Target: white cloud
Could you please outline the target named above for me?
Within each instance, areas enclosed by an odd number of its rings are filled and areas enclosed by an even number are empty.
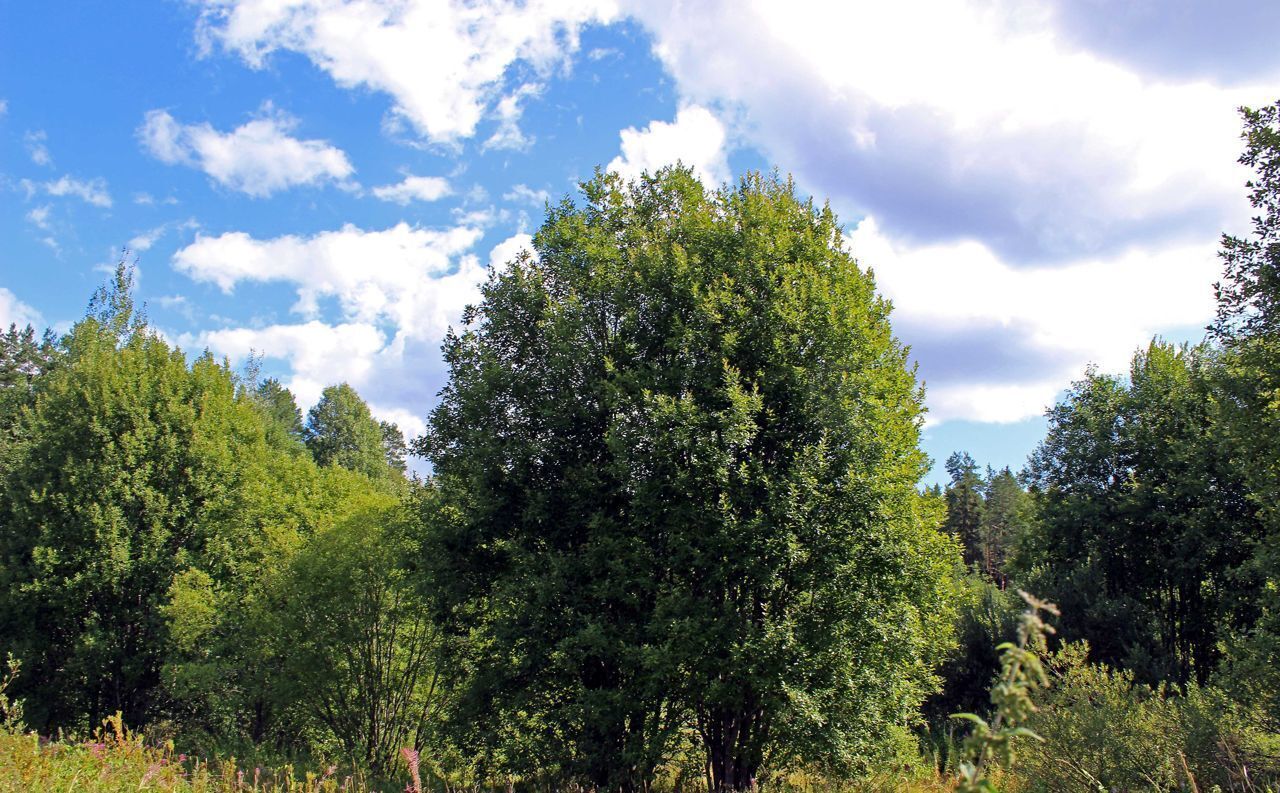
[[[355,171],[345,153],[324,140],[300,140],[288,134],[298,126],[298,121],[291,116],[274,110],[268,103],[262,115],[229,132],[219,132],[207,123],[181,125],[167,111],[153,110],[148,112],[138,134],[145,148],[160,161],[170,164],[182,164],[199,168],[221,185],[258,198],[295,186],[318,184],[327,181],[342,183]]]
[[[251,353],[288,361],[292,371],[292,378],[287,385],[304,408],[315,403],[326,386],[342,382],[358,384],[365,382],[387,341],[379,328],[367,323],[344,323],[333,325],[314,320],[306,323],[255,328],[229,328],[180,337],[181,346],[191,349],[208,348],[219,356],[225,356],[235,365],[247,359]]]
[[[1248,229],[1237,107],[1271,102],[1277,75],[1256,69],[1253,79],[1143,72],[1142,61],[1088,49],[1089,38],[1066,34],[1057,0],[941,0],[881,4],[815,2],[624,0],[624,10],[646,27],[685,107],[707,106],[732,123],[734,142],[753,146],[848,219],[864,218],[852,246],[896,303],[895,326],[920,358],[933,420],[1011,421],[1036,414],[1090,362],[1122,371],[1134,349],[1159,332],[1194,338],[1213,313],[1212,283],[1220,276],[1215,243],[1220,232]],[[1133,28],[1132,36],[1151,41],[1148,30]]]
[[[398,184],[376,187],[371,191],[380,200],[406,205],[413,201],[434,201],[451,194],[452,190],[447,179],[442,177],[408,175]]]
[[[397,340],[426,338],[439,339],[467,302],[475,298],[486,271],[473,255],[464,255],[482,236],[477,228],[462,226],[440,231],[417,228],[402,223],[382,231],[366,231],[351,225],[309,237],[285,236],[265,241],[238,231],[214,237],[201,235],[174,255],[174,268],[197,280],[214,283],[228,293],[241,281],[282,281],[297,285],[298,301],[293,310],[309,318],[319,318],[321,298],[336,297],[345,320],[368,324],[386,322],[397,328]]]
[[[487,110],[505,93],[507,73],[517,61],[529,65],[538,75],[548,75],[578,48],[578,31],[587,23],[610,20],[614,13],[612,0],[475,0],[466,3],[459,0],[372,0],[343,4],[322,0],[205,0],[200,33],[206,46],[215,42],[240,56],[252,67],[261,68],[272,51],[289,50],[302,53],[343,87],[367,87],[391,95],[394,114],[408,121],[421,135],[435,143],[454,144],[472,136]]]
[[[627,179],[637,178],[644,171],[653,172],[664,166],[675,164],[678,160],[694,169],[695,174],[710,187],[717,187],[729,178],[724,148],[726,136],[725,127],[716,116],[704,107],[693,105],[680,109],[673,122],[653,121],[643,130],[628,128],[621,132],[621,154],[609,163],[607,170],[617,172]]]
[[[27,220],[41,230],[49,231],[51,227],[49,220],[52,207],[46,204],[32,209],[26,215]]]
[[[29,324],[36,327],[42,326],[43,322],[41,315],[37,310],[19,300],[10,290],[0,287],[0,330],[6,330],[12,323],[21,327]]]
[[[467,252],[477,239],[472,229],[425,232],[402,224],[383,232],[366,232],[350,227],[309,238],[290,237],[261,241],[237,234],[200,238],[174,256],[175,266],[198,280],[211,281],[227,289],[243,281],[282,280],[299,283],[299,310],[308,315],[303,322],[262,327],[231,327],[180,337],[187,349],[208,348],[238,364],[252,352],[287,362],[292,373],[286,383],[305,409],[316,401],[325,386],[344,381],[359,389],[379,418],[396,422],[410,437],[424,431],[423,411],[441,385],[442,365],[438,347],[449,324],[458,322],[465,304],[475,302],[488,271],[475,254]],[[528,235],[516,235],[497,244],[489,254],[490,267],[500,267],[533,242]],[[324,294],[337,297],[343,320],[330,324],[315,315],[315,299]],[[256,265],[268,260],[275,263],[269,271],[256,273]]]
[[[655,51],[674,77],[684,102],[710,104],[735,114],[735,132],[848,215],[875,215],[888,233],[916,240],[978,238],[1017,262],[1052,261],[1122,249],[1139,239],[1205,238],[1243,217],[1237,105],[1271,101],[1274,80],[1237,88],[1196,81],[1157,80],[1066,42],[1057,32],[1051,0],[949,0],[891,3],[716,1],[692,5],[669,0],[630,4],[630,10],[655,34]]]
[[[544,189],[535,190],[524,184],[516,184],[507,192],[503,195],[503,199],[510,202],[525,203],[541,209],[550,199],[550,193]]]
[[[523,151],[528,149],[535,140],[523,132],[518,123],[522,114],[521,100],[529,96],[537,96],[540,90],[536,84],[524,84],[515,91],[498,101],[495,110],[499,123],[498,128],[482,146],[482,150],[494,149]]]
[[[998,422],[1016,421],[1042,413],[1056,394],[1093,362],[1108,371],[1123,372],[1133,352],[1162,330],[1203,327],[1213,316],[1215,304],[1210,285],[1220,272],[1214,242],[1167,246],[1157,250],[1134,249],[1108,257],[1085,259],[1058,267],[1018,268],[1006,264],[983,243],[969,240],[917,246],[889,239],[869,217],[849,236],[848,245],[861,264],[873,268],[879,289],[894,301],[894,323],[916,348],[945,345],[949,337],[972,333],[965,365],[958,370],[933,362],[939,372],[930,372],[931,357],[922,360],[922,374],[929,386],[930,420],[935,423],[957,418]],[[983,358],[1017,346],[1038,365],[1019,366],[1009,379]]]
[[[408,409],[396,407],[389,407],[369,402],[369,409],[375,418],[396,424],[405,435],[407,441],[425,433],[427,426],[423,416]]]
[[[77,197],[92,205],[104,208],[112,207],[112,200],[108,192],[105,180],[98,178],[90,180],[78,180],[68,175],[64,175],[56,181],[47,182],[42,185],[43,189],[47,194],[58,197],[69,196]],[[29,186],[28,195],[32,190]]]
[[[24,141],[29,155],[33,163],[39,166],[46,166],[51,167],[53,163],[52,157],[46,145],[47,135],[43,130],[34,132],[27,132],[24,136]]]
[[[489,268],[493,270],[503,268],[515,259],[520,252],[526,251],[534,255],[532,236],[526,233],[518,233],[501,242],[493,248],[490,255]]]

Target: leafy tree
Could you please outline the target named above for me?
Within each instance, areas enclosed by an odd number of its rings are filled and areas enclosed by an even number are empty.
[[[676,167],[627,185],[611,174],[583,184],[585,203],[555,206],[533,242],[537,257],[523,255],[493,274],[480,303],[444,345],[451,376],[418,449],[430,458],[443,495],[441,527],[424,558],[436,569],[440,607],[456,630],[471,632],[478,648],[455,722],[472,728],[467,738],[515,768],[523,759],[599,789],[643,789],[685,725],[695,730],[716,789],[747,789],[763,769],[808,764],[848,773],[902,741],[920,699],[934,684],[927,664],[948,642],[951,616],[944,600],[955,560],[932,501],[915,490],[926,463],[917,446],[922,396],[872,279],[846,254],[836,216],[796,197],[792,183],[750,174],[737,188],[709,195],[689,171]]]
[[[422,746],[445,691],[439,663],[439,631],[430,619],[408,563],[420,540],[417,516],[388,495],[370,493],[350,517],[308,538],[291,562],[287,574],[281,578],[273,633],[288,650],[283,656],[280,696],[304,708],[312,720],[335,738],[342,752],[356,767],[369,769],[376,779],[390,771],[402,746]]]
[[[981,564],[984,558],[984,544],[982,535],[983,519],[983,483],[977,464],[968,453],[956,452],[947,459],[946,468],[951,479],[945,493],[947,508],[946,530],[958,538],[964,551],[965,564],[976,565]]]
[[[1128,381],[1091,372],[1049,414],[1049,434],[1033,455],[1029,471],[1041,513],[1034,538],[1023,546],[1019,565],[1026,583],[1061,600],[1064,638],[1089,638],[1097,660],[1132,668],[1142,680],[1203,681],[1218,663],[1220,641],[1230,628],[1251,622],[1253,596],[1239,575],[1260,532],[1246,490],[1216,421],[1212,369],[1216,365],[1213,351],[1205,346],[1177,348],[1156,342],[1134,358]]]
[[[31,388],[36,378],[52,366],[57,353],[56,343],[52,331],[47,329],[38,340],[33,326],[28,325],[20,329],[12,323],[6,333],[0,333],[0,392],[16,388],[23,390]]]
[[[980,532],[980,545],[979,566],[988,577],[1002,585],[1007,584],[1006,561],[1010,551],[1028,532],[1034,515],[1034,506],[1030,496],[1010,469],[1006,467],[997,473],[988,468],[983,488],[983,505]]]
[[[335,465],[376,478],[384,477],[388,474],[387,452],[384,446],[384,429],[373,417],[367,405],[351,385],[344,383],[324,389],[320,399],[309,411],[304,435],[306,444],[317,464],[324,466]]]
[[[403,432],[395,423],[380,420],[379,425],[381,430],[383,447],[387,465],[397,473],[403,475],[407,468],[406,460],[408,448]]]
[[[949,718],[958,711],[985,714],[990,708],[989,688],[1000,667],[1000,644],[1015,640],[1020,610],[1024,603],[1013,590],[1001,587],[986,577],[971,571],[962,577],[957,595],[957,633],[958,645],[946,658],[938,671],[943,683],[941,690],[926,700],[924,713],[930,724],[953,738],[960,725]]]
[[[218,559],[236,543],[219,532],[251,463],[262,453],[262,427],[255,412],[236,396],[232,374],[206,354],[189,367],[183,355],[149,330],[133,310],[129,267],[122,262],[111,285],[95,297],[90,317],[78,323],[64,341],[65,352],[54,370],[36,380],[33,402],[19,417],[0,483],[0,632],[23,661],[22,691],[27,695],[29,720],[43,731],[59,726],[92,726],[117,709],[132,723],[143,723],[156,709],[165,631],[160,609],[176,572],[192,558]]]
[[[268,443],[274,447],[290,450],[300,450],[304,448],[304,429],[301,412],[292,393],[275,378],[269,378],[257,384],[252,390],[254,398],[266,418],[267,437]]]
[[[1258,109],[1242,108],[1245,149],[1239,161],[1255,173],[1248,183],[1249,199],[1255,211],[1252,234],[1246,237],[1223,236],[1220,255],[1224,263],[1224,278],[1217,286],[1218,311],[1211,332],[1225,350],[1220,380],[1224,438],[1235,450],[1235,461],[1248,481],[1250,501],[1268,530],[1249,566],[1261,584],[1260,619],[1244,636],[1245,653],[1239,660],[1237,682],[1252,692],[1244,696],[1268,702],[1275,725],[1280,723],[1280,645],[1280,464],[1280,404],[1275,396],[1280,392],[1280,102]]]

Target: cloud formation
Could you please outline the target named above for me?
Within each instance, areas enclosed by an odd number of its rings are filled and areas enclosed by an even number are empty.
[[[465,304],[475,298],[486,269],[474,255],[465,255],[481,237],[480,230],[465,225],[443,230],[421,229],[402,223],[385,230],[365,231],[353,225],[307,237],[290,235],[260,241],[241,231],[214,236],[197,235],[196,240],[173,255],[174,268],[198,281],[213,283],[227,293],[243,282],[283,282],[295,285],[298,300],[292,310],[311,320],[321,317],[321,300],[334,297],[345,321],[368,324],[386,323],[394,327],[400,343],[409,338],[440,339],[449,323],[456,320]]]
[[[406,205],[413,201],[432,202],[449,195],[452,191],[447,179],[435,176],[422,176],[408,175],[400,183],[372,188],[372,193],[380,200]]]
[[[1201,81],[1169,83],[1064,41],[1055,27],[1054,7],[1045,2],[980,2],[969,0],[844,5],[721,1],[692,6],[676,2],[638,2],[630,9],[655,35],[654,50],[674,77],[685,101],[730,106],[742,115],[741,133],[772,160],[795,172],[801,183],[852,216],[875,215],[885,232],[919,242],[975,237],[1017,263],[1042,263],[1117,251],[1136,241],[1214,237],[1243,207],[1240,172],[1233,166],[1238,148],[1237,105],[1270,100],[1270,86],[1221,87]]]
[[[8,289],[0,287],[0,331],[4,331],[11,325],[23,327],[29,324],[37,328],[43,324],[41,314],[32,307],[22,302]]]
[[[190,349],[208,348],[238,364],[253,352],[288,363],[292,374],[287,383],[305,409],[315,402],[325,386],[347,381],[360,390],[378,417],[398,423],[411,437],[426,427],[418,411],[433,401],[444,369],[439,350],[446,328],[459,320],[464,306],[479,300],[479,288],[492,268],[500,267],[532,244],[528,234],[517,234],[492,247],[487,268],[471,250],[479,236],[474,229],[458,228],[437,232],[400,225],[384,231],[364,231],[351,226],[314,236],[257,240],[240,233],[200,238],[174,255],[175,266],[197,280],[211,282],[227,291],[245,281],[283,281],[298,284],[299,303],[295,308],[306,321],[257,327],[229,327],[181,337],[181,344]],[[318,301],[325,296],[335,298],[341,313],[340,322],[327,322],[320,316]]]
[[[615,13],[612,0],[431,0],[427,1],[375,0],[343,4],[320,0],[205,0],[200,35],[207,47],[216,44],[239,55],[253,68],[263,68],[270,54],[281,49],[302,53],[343,87],[363,87],[391,95],[392,112],[432,143],[455,144],[474,135],[481,119],[496,106],[502,123],[515,124],[520,93],[505,92],[508,70],[519,61],[541,77],[547,76],[578,48],[578,33],[585,24],[608,21]],[[515,143],[516,137],[500,129],[494,145]]]
[[[608,163],[607,170],[617,172],[627,179],[636,179],[643,171],[653,172],[662,167],[679,161],[693,168],[695,175],[711,188],[716,188],[729,179],[725,148],[726,133],[724,125],[707,108],[693,105],[680,109],[672,122],[652,121],[645,129],[628,128],[621,131],[621,154]]]
[[[1002,261],[988,246],[973,240],[917,245],[895,241],[883,233],[874,218],[866,218],[849,237],[848,245],[860,262],[873,268],[879,289],[893,301],[895,330],[911,343],[929,389],[930,420],[935,423],[955,419],[1008,423],[1041,414],[1057,393],[1093,362],[1108,371],[1124,371],[1133,352],[1161,331],[1202,328],[1213,316],[1215,305],[1210,285],[1220,272],[1213,241],[1149,251],[1138,249],[1055,267],[1019,268]]]
[[[148,111],[138,134],[143,146],[156,158],[168,164],[182,164],[200,169],[222,186],[256,197],[264,197],[291,187],[329,182],[343,183],[355,170],[343,151],[323,140],[300,140],[288,134],[298,126],[297,120],[287,114],[274,111],[268,104],[263,115],[229,132],[220,132],[208,124],[180,124],[165,110]]]
[[[110,208],[113,203],[105,180],[101,178],[86,180],[77,179],[67,174],[54,181],[44,182],[40,186],[47,195],[58,197],[76,197],[94,206],[102,208]],[[34,190],[34,184],[24,181],[30,195]]]

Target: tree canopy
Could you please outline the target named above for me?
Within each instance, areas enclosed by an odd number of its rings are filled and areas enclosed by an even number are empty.
[[[550,210],[533,248],[497,271],[444,349],[451,376],[418,449],[431,459],[450,519],[428,557],[438,566],[443,614],[478,637],[477,648],[504,648],[476,656],[464,698],[473,739],[514,763],[555,758],[563,778],[603,787],[642,788],[691,723],[717,788],[748,788],[767,759],[775,769],[801,762],[850,769],[887,750],[932,682],[927,662],[948,643],[947,589],[955,547],[938,531],[939,515],[915,489],[926,464],[918,445],[922,395],[870,275],[849,257],[833,212],[798,198],[790,181],[751,174],[736,188],[709,194],[687,169],[669,168],[630,184],[603,174],[584,184],[582,207],[567,200]],[[503,743],[513,729],[526,741],[514,747]]]

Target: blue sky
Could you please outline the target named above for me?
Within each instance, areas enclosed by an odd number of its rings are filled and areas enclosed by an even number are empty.
[[[309,405],[326,383],[349,380],[382,415],[417,433],[444,379],[438,344],[492,264],[510,259],[540,222],[544,201],[567,194],[598,165],[631,174],[682,158],[712,186],[754,167],[793,172],[802,190],[830,200],[847,228],[850,247],[895,304],[895,329],[918,359],[931,410],[924,443],[939,465],[952,450],[967,449],[981,462],[1019,467],[1044,430],[1043,411],[1089,363],[1117,372],[1152,335],[1195,340],[1212,313],[1218,234],[1248,230],[1235,107],[1280,98],[1280,5],[1256,2],[1103,4],[1100,0],[938,0],[926,3],[684,2],[446,0],[209,0],[205,2],[0,3],[0,311],[0,321],[68,326],[126,245],[139,257],[140,291],[154,325],[189,351],[208,347],[239,365],[251,349]]]

